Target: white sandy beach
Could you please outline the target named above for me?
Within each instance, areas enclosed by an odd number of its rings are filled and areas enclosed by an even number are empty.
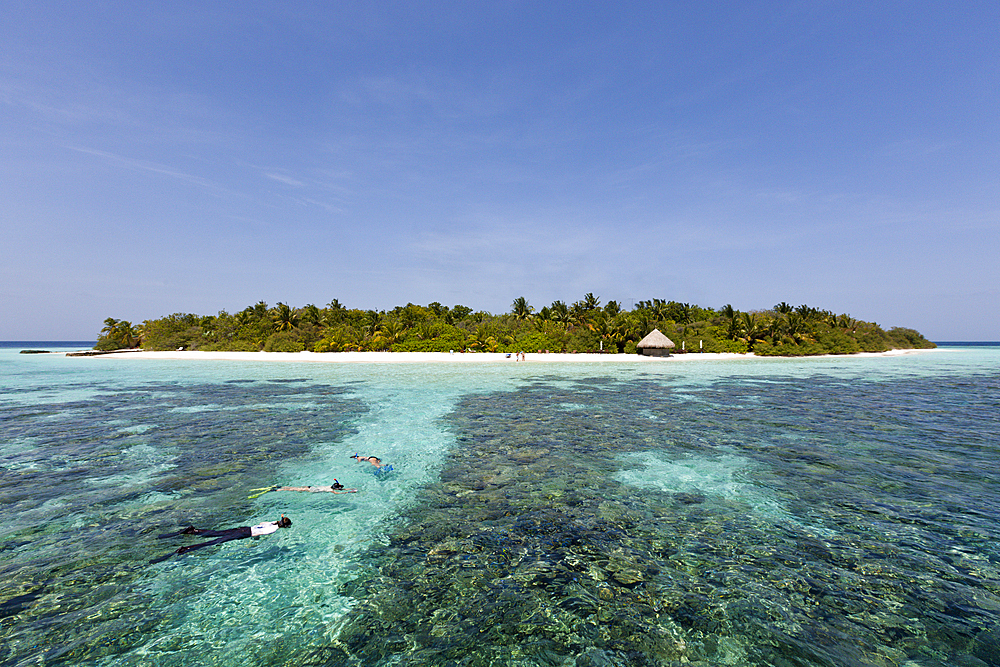
[[[223,352],[179,351],[125,351],[95,356],[105,359],[215,360],[336,363],[429,363],[434,362],[488,364],[493,363],[626,363],[653,364],[721,360],[779,359],[783,357],[757,357],[753,354],[719,353],[697,353],[675,354],[668,357],[655,357],[632,354],[604,354],[526,353],[524,362],[517,361],[514,354],[496,353],[378,352],[292,353],[270,352]],[[866,357],[895,356],[928,352],[932,350],[892,350],[880,353],[861,353],[854,355],[827,355],[846,357]]]

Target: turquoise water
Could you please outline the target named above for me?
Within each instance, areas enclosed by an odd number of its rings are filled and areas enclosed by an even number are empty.
[[[0,346],[0,578],[0,665],[99,665],[1000,665],[1000,480],[1000,347],[953,347],[899,357],[697,361],[655,364],[358,364],[197,362],[28,355]],[[232,542],[148,564],[193,539],[156,537],[182,527],[227,528],[276,519],[284,512],[294,525],[264,538]],[[329,484],[335,477],[359,493],[344,495],[273,492],[251,500],[252,489],[275,484]],[[347,457],[356,452],[379,455],[395,469],[383,479]]]

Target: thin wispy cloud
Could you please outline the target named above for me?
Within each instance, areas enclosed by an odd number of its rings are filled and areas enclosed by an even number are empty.
[[[265,173],[264,176],[275,181],[277,181],[293,187],[300,188],[306,186],[303,182],[283,174],[271,173]]]
[[[183,172],[168,166],[147,161],[123,156],[101,150],[76,146],[66,146],[67,149],[81,153],[96,156],[129,169],[149,172],[159,174],[193,184],[202,188],[224,192],[230,191],[207,179]]]

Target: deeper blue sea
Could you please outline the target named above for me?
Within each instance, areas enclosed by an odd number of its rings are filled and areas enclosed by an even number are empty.
[[[639,666],[1000,666],[1000,344],[944,344],[935,350],[898,356],[660,361],[653,363],[531,363],[331,363],[190,361],[64,356],[93,343],[19,342],[0,344],[0,666],[274,665],[600,667]],[[270,535],[176,553],[204,538],[173,534],[187,526],[219,530],[276,520],[284,513],[293,524]],[[335,479],[357,493],[265,492],[274,485],[329,486]],[[387,474],[349,457],[374,454],[394,468]]]

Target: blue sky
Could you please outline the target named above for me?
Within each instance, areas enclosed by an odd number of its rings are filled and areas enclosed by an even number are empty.
[[[0,14],[0,303],[0,339],[94,339],[107,316],[139,322],[177,312],[235,312],[258,301],[384,309],[435,301],[501,313],[520,295],[537,308],[559,299],[570,303],[589,293],[624,304],[654,298],[747,310],[802,303],[884,325],[914,327],[932,339],[1000,340],[1000,4],[993,2],[660,2],[644,3],[435,2],[365,3],[337,2],[5,3]]]

